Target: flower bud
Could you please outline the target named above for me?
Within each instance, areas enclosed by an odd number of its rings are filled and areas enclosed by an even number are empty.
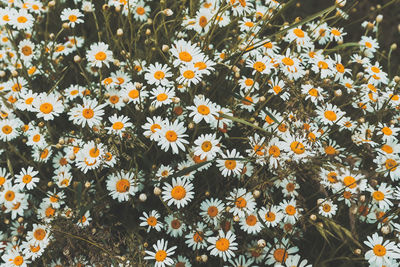
[[[263,248],[266,246],[266,241],[263,239],[259,239],[257,242],[258,247]]]
[[[123,34],[123,30],[120,28],[118,28],[116,33],[118,37],[119,36],[122,36]]]

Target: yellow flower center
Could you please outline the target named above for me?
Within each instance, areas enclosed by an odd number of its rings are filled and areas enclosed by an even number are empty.
[[[337,117],[336,113],[333,111],[327,110],[329,111],[325,111],[324,113],[324,117],[330,121],[336,121]]]
[[[165,260],[167,256],[167,254],[164,250],[160,250],[155,254],[155,258],[157,262],[161,262]]]
[[[201,147],[204,152],[206,152],[210,151],[212,147],[212,143],[210,141],[206,141],[202,143]]]
[[[124,193],[128,191],[130,187],[130,182],[126,179],[121,179],[117,181],[116,186],[116,190],[120,193]]]
[[[374,254],[381,257],[385,255],[386,253],[386,248],[383,246],[379,244],[378,244],[374,246],[373,249]]]
[[[185,51],[183,51],[179,53],[179,59],[183,61],[188,62],[192,61],[192,57],[191,54]]]
[[[101,51],[97,52],[95,55],[95,59],[101,61],[105,60],[107,56],[105,52]]]
[[[385,197],[384,193],[380,191],[374,191],[372,195],[374,199],[378,201],[382,201]]]
[[[215,246],[219,251],[227,251],[229,249],[230,243],[228,239],[224,238],[221,238],[217,240]]]
[[[50,103],[44,103],[40,105],[40,108],[39,108],[42,113],[47,114],[48,114],[53,111],[53,105]]]
[[[84,109],[83,108],[82,115],[83,117],[87,119],[91,119],[94,115],[94,111],[92,109],[88,108]]]
[[[295,141],[291,143],[290,147],[293,152],[297,154],[303,154],[305,151],[305,147],[301,142]]]
[[[173,199],[179,200],[183,199],[186,195],[186,191],[184,187],[182,186],[175,186],[171,191],[171,195]]]
[[[177,136],[176,132],[175,132],[171,130],[170,130],[168,131],[167,131],[165,135],[166,139],[170,142],[175,142],[177,140]]]
[[[115,122],[112,127],[114,130],[121,130],[124,126],[124,124],[123,123],[118,121],[119,122]]]

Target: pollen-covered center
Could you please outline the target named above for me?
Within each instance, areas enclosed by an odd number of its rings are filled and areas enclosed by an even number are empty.
[[[274,221],[276,217],[275,213],[274,213],[270,211],[266,213],[265,216],[265,220],[270,222]]]
[[[101,61],[105,60],[107,56],[105,52],[101,51],[97,52],[95,55],[95,59]]]
[[[168,95],[164,93],[160,93],[162,94],[157,95],[157,100],[161,102],[164,101],[168,98]]]
[[[305,147],[301,142],[295,141],[290,144],[291,151],[292,150],[294,153],[299,154],[303,154],[305,151]]]
[[[212,147],[212,143],[209,141],[204,141],[201,146],[202,150],[205,152],[206,152],[210,151]]]
[[[374,254],[381,257],[385,255],[386,255],[386,248],[383,246],[379,244],[378,244],[374,246],[373,249]]]
[[[187,79],[193,79],[195,75],[195,73],[191,70],[187,70],[183,72],[182,75]]]
[[[225,163],[225,167],[230,170],[231,170],[235,169],[236,165],[236,161],[234,160],[226,160]]]
[[[286,250],[281,248],[279,248],[275,250],[273,254],[275,260],[280,263],[285,262],[288,257],[288,254]]]
[[[350,188],[355,188],[357,186],[355,178],[352,176],[346,176],[345,178],[344,176],[343,182],[345,185],[346,186]]]
[[[374,199],[378,201],[382,201],[383,200],[385,196],[383,192],[379,191],[374,191],[372,195]]]
[[[328,110],[324,112],[324,117],[330,121],[336,121],[337,117],[336,113],[333,111]]]
[[[254,63],[253,68],[259,72],[263,72],[266,68],[266,65],[262,62],[257,61],[257,62]]]
[[[214,206],[210,206],[207,211],[207,213],[210,217],[214,217],[217,216],[218,212],[218,208]]]
[[[27,184],[32,181],[32,176],[28,174],[24,175],[22,178],[22,182]]]
[[[170,130],[168,131],[167,131],[165,135],[166,139],[170,142],[175,142],[177,139],[177,135],[175,131]]]
[[[242,197],[240,197],[236,199],[235,203],[236,207],[241,208],[242,208],[246,207],[247,203],[247,201]]]
[[[219,251],[227,251],[229,249],[230,243],[228,239],[224,238],[221,238],[217,240],[215,246]]]
[[[179,200],[183,199],[186,195],[186,191],[184,187],[182,186],[176,186],[171,190],[171,194],[172,198]]]
[[[253,215],[250,215],[246,217],[246,224],[250,226],[254,226],[257,222],[257,217]]]
[[[183,61],[188,62],[192,61],[192,57],[191,54],[185,51],[183,51],[179,53],[179,59]]]
[[[113,122],[112,128],[115,130],[119,130],[123,129],[124,125],[122,122],[118,121],[114,123]]]
[[[40,108],[39,108],[42,113],[47,114],[48,114],[53,111],[53,105],[50,103],[44,103],[40,105]]]
[[[2,132],[5,134],[10,134],[12,131],[12,127],[8,126],[10,125],[6,125],[2,127]]]
[[[155,254],[155,258],[157,262],[161,262],[164,261],[167,256],[167,254],[164,250],[160,250]]]
[[[149,225],[153,227],[156,226],[157,223],[157,219],[153,216],[149,217],[147,219],[148,226]]]
[[[90,108],[85,108],[84,110],[83,108],[82,115],[83,117],[87,119],[91,119],[94,115],[94,111]]]
[[[40,241],[44,239],[46,236],[46,231],[44,229],[40,228],[38,229],[36,229],[33,234],[35,238],[35,239]]]
[[[292,205],[288,205],[285,209],[286,213],[289,215],[294,215],[296,212],[296,208]]]
[[[116,190],[120,193],[124,193],[128,191],[130,187],[130,182],[126,179],[121,179],[117,181],[116,186]]]

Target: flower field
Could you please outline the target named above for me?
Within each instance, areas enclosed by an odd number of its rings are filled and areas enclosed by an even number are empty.
[[[61,1],[1,0],[0,12],[0,266],[97,266],[175,266],[294,267],[355,266],[396,267],[400,265],[400,76],[400,59],[396,42],[399,38],[398,21],[386,19],[385,15],[400,9],[400,0],[385,1],[375,6],[352,0],[307,1],[245,0],[165,0],[155,1],[133,0],[67,0]]]

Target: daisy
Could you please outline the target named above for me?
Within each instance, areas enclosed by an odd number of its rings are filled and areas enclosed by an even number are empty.
[[[190,143],[186,139],[182,139],[188,136],[185,132],[186,132],[186,128],[183,123],[176,120],[171,124],[167,118],[159,132],[158,144],[166,153],[172,147],[172,154],[178,154],[179,148],[183,151],[185,151],[185,147],[184,144]]]
[[[1,168],[0,166],[0,189],[3,186],[11,175],[7,172],[6,168]]]
[[[91,44],[90,49],[86,52],[86,57],[89,63],[89,66],[94,67],[100,68],[104,65],[108,67],[109,67],[109,63],[113,61],[113,55],[112,51],[109,50],[109,45],[104,43],[105,42],[98,42],[100,43],[95,43]]]
[[[28,62],[32,60],[35,54],[35,44],[31,41],[27,39],[23,39],[25,40],[20,41],[18,45],[18,50],[20,54],[20,57],[23,61]]]
[[[144,1],[140,0],[134,5],[132,14],[133,14],[134,19],[142,22],[146,21],[151,10],[150,7],[145,5]]]
[[[359,44],[361,45],[361,49],[363,49],[366,54],[364,54],[370,58],[372,58],[374,53],[380,48],[377,40],[371,37],[366,36],[362,36],[360,41]]]
[[[345,114],[345,112],[341,111],[338,107],[329,103],[327,103],[325,107],[317,107],[316,111],[318,116],[317,119],[324,124],[331,125],[339,123]]]
[[[300,28],[302,27],[296,27],[298,28],[291,29],[289,30],[284,38],[285,41],[291,43],[291,42],[295,42],[297,45],[297,51],[300,52],[300,50],[304,47],[310,47],[312,44],[311,40],[307,33]]]
[[[363,174],[355,174],[346,168],[338,177],[339,181],[341,181],[342,185],[346,187],[346,190],[350,191],[354,193],[358,190],[363,191],[365,190],[367,186],[367,182]]]
[[[224,177],[226,177],[232,175],[235,177],[240,177],[244,165],[243,162],[239,159],[243,159],[239,152],[237,152],[235,148],[231,151],[227,151],[226,154],[221,153],[221,157],[226,159],[217,160],[217,166],[221,172]]]
[[[180,76],[176,78],[176,81],[181,84],[182,84],[187,87],[190,87],[191,85],[195,85],[199,83],[202,79],[202,75],[200,71],[193,65],[188,64],[186,65],[181,67],[180,70]]]
[[[334,27],[329,30],[330,38],[331,42],[333,40],[337,42],[343,42],[343,36],[347,35],[347,33],[343,32],[343,28],[336,28]]]
[[[28,31],[33,27],[34,23],[35,20],[33,16],[26,11],[28,10],[21,9],[17,10],[13,9],[14,12],[12,12],[11,11],[9,24],[18,30],[24,30]]]
[[[267,208],[264,207],[262,208],[258,211],[258,215],[262,218],[264,224],[268,227],[273,227],[277,226],[280,221],[281,221],[283,217],[283,213],[281,212],[279,207],[272,205]]]
[[[154,64],[150,64],[147,68],[147,70],[144,76],[145,79],[149,85],[154,85],[159,86],[159,85],[168,87],[172,85],[172,82],[167,79],[171,77],[172,77],[172,73],[170,71],[171,69],[167,66],[169,65],[163,65],[157,62]]]
[[[393,140],[397,140],[397,136],[400,129],[399,127],[395,127],[392,125],[390,125],[388,126],[380,122],[379,121],[378,126],[380,129],[381,130],[377,132],[377,135],[381,135],[384,142],[387,142]]]
[[[305,259],[304,258],[301,262],[301,256],[297,254],[293,255],[290,255],[289,254],[283,266],[281,263],[276,263],[275,266],[280,267],[312,267],[312,264],[306,264],[309,262]]]
[[[388,240],[384,241],[383,238],[376,233],[371,236],[367,236],[367,241],[364,241],[364,244],[371,248],[365,254],[365,258],[371,266],[380,266],[384,265],[389,264],[391,259],[400,259],[400,249],[396,246],[395,242],[393,242]]]
[[[118,90],[114,88],[110,88],[107,92],[109,95],[108,99],[107,104],[113,108],[118,109],[116,110],[121,110],[121,108],[125,106],[125,103],[123,102],[122,95],[122,91]]]
[[[212,198],[211,199],[207,199],[203,201],[200,205],[200,211],[201,209],[200,215],[205,222],[213,224],[215,226],[217,226],[221,217],[222,213],[225,209],[225,205],[221,200]]]
[[[36,113],[37,111],[37,116],[38,118],[42,118],[47,121],[49,120],[53,120],[54,118],[58,116],[64,111],[64,107],[61,101],[59,101],[59,97],[54,94],[47,95],[46,93],[41,93],[33,100],[32,105],[33,108]]]
[[[307,157],[312,157],[315,153],[316,152],[312,150],[310,145],[306,138],[299,136],[292,136],[292,135],[288,133],[281,137],[285,140],[282,144],[282,149],[289,153],[288,155],[290,155],[294,160],[299,161]]]
[[[96,125],[99,125],[102,119],[102,115],[104,114],[104,110],[103,109],[106,104],[104,104],[98,105],[98,103],[96,99],[91,100],[87,98],[83,98],[83,105],[79,104],[77,105],[79,106],[72,108],[69,113],[68,111],[69,118],[74,124],[81,125],[83,127],[87,124],[90,128]]]
[[[376,190],[372,187],[370,186],[365,190],[370,192],[372,197],[372,203],[376,205],[384,212],[389,210],[393,204],[390,199],[393,199],[393,188],[385,183],[381,183],[378,189]]]
[[[200,48],[193,44],[189,41],[186,41],[182,39],[178,40],[175,40],[170,50],[169,51],[175,58],[173,62],[175,68],[176,67],[182,64],[187,65],[191,63],[193,64],[201,59],[203,55],[202,54]]]
[[[240,95],[242,98],[242,100],[239,105],[241,108],[246,110],[249,112],[251,112],[255,110],[255,106],[258,102],[259,100],[259,96],[255,94],[248,95],[247,96],[245,92],[241,91],[240,94]]]
[[[167,227],[166,233],[175,238],[182,236],[184,231],[186,230],[186,224],[181,220],[171,214],[166,217],[165,218],[165,223]]]
[[[300,215],[300,213],[302,210],[301,208],[297,207],[296,206],[296,200],[294,199],[292,199],[289,201],[285,199],[283,199],[279,206],[283,213],[283,222],[287,222],[292,224],[296,223],[296,222]]]
[[[80,18],[84,16],[83,15],[78,9],[65,8],[62,12],[60,17],[62,21],[66,21],[68,23],[69,27],[74,28],[76,24],[78,24],[83,22],[85,21]]]
[[[30,264],[30,260],[28,260],[28,257],[17,248],[12,248],[12,249],[5,251],[1,258],[5,263],[4,267],[28,267],[28,264]]]
[[[135,82],[134,84],[130,82],[125,83],[127,84],[122,85],[122,90],[121,95],[123,99],[125,98],[129,99],[129,103],[139,104],[140,103],[145,101],[148,96],[148,92],[145,89],[147,88],[144,86],[139,86],[139,83]]]
[[[38,128],[34,127],[36,128],[31,128],[27,131],[25,135],[26,135],[28,139],[26,143],[27,145],[31,146],[35,146],[41,148],[43,148],[47,146],[47,143],[43,134],[41,134],[39,128]]]
[[[288,177],[279,183],[282,188],[282,192],[285,197],[297,197],[298,195],[298,191],[297,191],[300,187],[298,183],[296,181],[295,177]]]
[[[26,187],[29,191],[37,186],[36,183],[38,183],[40,179],[37,177],[35,176],[39,173],[38,171],[34,171],[33,167],[29,166],[28,167],[27,169],[23,168],[22,168],[20,173],[18,175],[14,175],[17,180],[16,182],[19,189],[22,190]]]
[[[238,82],[240,89],[246,92],[247,92],[254,89],[255,90],[259,90],[259,86],[258,82],[254,81],[254,79],[245,77],[246,76],[242,76],[242,77]]]
[[[264,56],[257,55],[256,59],[255,60],[249,59],[246,60],[246,67],[252,68],[253,69],[252,73],[253,75],[256,73],[265,74],[269,74],[271,71],[273,67],[273,66],[268,58]]]
[[[254,157],[255,158],[257,163],[263,166],[266,162],[266,152],[265,137],[261,137],[256,133],[255,132],[254,136],[249,137],[249,141],[251,148],[252,149],[247,149],[246,152],[250,157]]]
[[[162,197],[163,201],[167,202],[167,206],[172,204],[176,205],[178,209],[187,205],[193,198],[194,194],[193,190],[194,188],[192,184],[189,181],[181,179],[180,177],[176,178],[172,178],[172,184],[171,186],[168,182],[163,186]]]
[[[212,235],[214,233],[206,228],[206,224],[205,224],[201,222],[197,222],[197,224],[191,229],[190,229],[189,233],[185,236],[186,240],[185,242],[190,249],[190,246],[193,250],[193,251],[202,249],[203,248],[207,247],[207,245],[206,238]]]
[[[117,199],[120,202],[127,201],[129,200],[129,196],[134,196],[138,189],[137,185],[135,181],[135,175],[133,172],[121,171],[116,174],[112,174],[108,176],[107,183],[107,188],[110,192],[110,196],[111,195],[113,199]]]
[[[105,128],[107,131],[108,129],[108,134],[117,134],[121,139],[123,133],[126,132],[127,129],[132,127],[133,125],[130,121],[129,123],[129,118],[123,115],[119,116],[118,116],[115,114],[109,118],[109,120],[112,124],[112,126],[106,127]]]
[[[18,128],[20,128],[23,124],[21,120],[17,118],[13,119],[8,119],[0,120],[0,130],[1,128],[0,135],[0,140],[7,142],[12,140],[19,136],[19,133]]]
[[[50,145],[44,148],[42,148],[35,146],[33,149],[31,154],[34,160],[38,162],[47,162],[50,158],[53,152],[53,151]]]
[[[146,131],[143,134],[151,140],[153,141],[157,141],[161,138],[160,135],[160,130],[164,127],[164,123],[163,119],[159,116],[153,116],[152,118],[148,117],[146,118],[147,122],[141,127]]]
[[[255,212],[256,204],[255,200],[251,192],[247,192],[246,189],[242,188],[238,188],[238,189],[235,188],[231,193],[230,191],[230,196],[225,199],[231,202],[229,203],[235,205],[228,211],[232,213],[233,213],[234,216],[245,217],[247,213]]]
[[[174,261],[174,266],[188,267],[192,267],[191,263],[190,263],[189,259],[184,256],[178,255],[176,259]]]
[[[203,55],[201,54],[198,59],[197,57],[193,60],[194,62],[194,66],[197,70],[199,74],[202,74],[209,75],[215,71],[214,67],[216,64],[215,62],[210,59],[205,55]]]
[[[3,191],[0,192],[0,204],[3,204],[6,208],[10,209],[14,207],[18,202],[22,202],[23,198],[24,200],[25,195],[21,193],[20,192],[17,185],[12,185],[11,181],[9,180],[3,184]]]
[[[50,233],[50,228],[44,225],[33,224],[33,228],[32,231],[27,232],[27,236],[26,237],[27,241],[31,243],[36,246],[38,245],[46,247],[48,243],[51,238]]]
[[[148,215],[146,212],[143,212],[143,216],[139,218],[142,222],[141,221],[140,226],[148,226],[147,231],[148,234],[152,228],[159,232],[162,228],[163,230],[163,224],[157,219],[160,218],[160,214],[155,210],[151,210]]]
[[[237,247],[238,244],[235,242],[236,238],[235,234],[233,232],[229,231],[225,234],[223,230],[219,230],[218,235],[217,237],[210,237],[206,240],[211,244],[207,249],[207,250],[211,250],[210,255],[222,257],[225,262],[236,254],[232,251],[239,249]]]
[[[201,9],[196,12],[195,18],[185,21],[188,25],[185,27],[189,30],[193,30],[200,34],[200,33],[204,32],[208,32],[210,28],[212,23],[209,23],[213,16],[212,11],[206,8],[199,8]]]
[[[336,214],[337,209],[338,209],[336,204],[333,203],[333,201],[326,199],[319,205],[319,214],[323,215],[322,216],[330,218]]]
[[[162,240],[158,240],[156,244],[153,244],[153,248],[155,252],[150,251],[146,250],[145,251],[146,254],[149,255],[144,257],[145,260],[154,260],[156,261],[154,265],[154,267],[163,267],[172,265],[175,262],[169,257],[176,253],[175,252],[176,246],[174,246],[170,248],[166,247],[168,246],[168,241],[164,241],[164,239],[160,239]]]
[[[326,79],[324,78],[330,77],[334,75],[334,71],[331,71],[335,68],[333,68],[334,62],[330,57],[324,57],[324,55],[316,55],[310,62],[312,65],[311,69],[317,74],[317,73],[321,73],[320,74],[321,79]]]
[[[153,101],[151,104],[156,108],[163,106],[161,105],[166,105],[171,104],[173,100],[175,97],[175,90],[172,88],[168,88],[160,86],[157,86],[159,87],[153,89],[150,93],[151,93],[154,100]]]
[[[174,171],[169,165],[165,166],[162,164],[158,169],[155,175],[156,177],[159,181],[165,179],[169,176],[173,174],[174,172]]]
[[[189,117],[193,117],[193,122],[198,123],[202,120],[203,120],[207,123],[211,123],[211,121],[214,121],[216,116],[218,115],[217,110],[216,104],[213,103],[208,99],[201,96],[196,95],[194,98],[193,103],[194,101],[194,106],[190,106],[186,108],[192,112],[189,115]]]
[[[266,261],[265,263],[270,266],[272,265],[276,266],[280,266],[281,264],[285,264],[288,257],[288,256],[298,252],[299,249],[296,247],[289,247],[289,240],[285,238],[280,239],[278,242],[278,238],[274,238],[274,244],[270,246],[269,242],[266,249],[271,252],[267,255]]]
[[[262,225],[257,216],[257,211],[252,212],[254,213],[250,213],[244,217],[241,218],[239,223],[241,227],[242,230],[249,234],[254,234],[252,235],[259,233],[262,229],[263,228]]]
[[[195,155],[200,157],[201,160],[205,159],[210,160],[214,159],[217,155],[221,153],[220,142],[220,138],[217,139],[215,134],[202,134],[193,142],[196,146],[194,149],[194,153]]]
[[[45,247],[38,245],[36,246],[32,244],[29,242],[23,242],[20,247],[20,249],[22,249],[23,254],[27,256],[26,257],[32,260],[34,260],[38,258],[42,255],[45,250],[46,247]]]
[[[310,100],[316,105],[320,104],[318,103],[324,100],[323,93],[322,95],[323,89],[319,87],[316,87],[316,88],[310,84],[306,84],[301,86],[302,94],[306,95],[305,98],[305,100]]]

